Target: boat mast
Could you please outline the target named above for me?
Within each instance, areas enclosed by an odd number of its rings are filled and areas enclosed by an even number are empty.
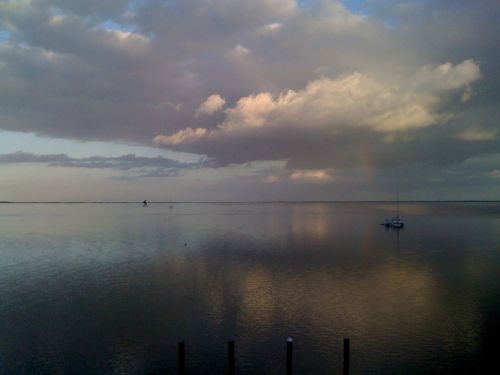
[[[399,219],[399,190],[397,187],[397,216]]]

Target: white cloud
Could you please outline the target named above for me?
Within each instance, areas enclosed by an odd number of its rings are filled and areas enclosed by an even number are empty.
[[[468,59],[459,64],[455,65],[449,62],[438,66],[437,67],[429,66],[422,68],[415,78],[414,82],[415,88],[424,91],[430,90],[437,91],[445,91],[458,89],[464,87],[466,88],[466,93],[471,89],[467,85],[481,77],[480,68],[477,62],[473,61],[472,59]]]
[[[229,58],[237,62],[246,58],[250,55],[250,50],[240,44],[237,44],[236,46],[229,51]]]
[[[226,100],[218,94],[213,94],[208,97],[197,109],[195,115],[197,117],[203,114],[206,114],[211,115],[215,113],[223,108],[226,102]]]
[[[208,135],[208,130],[201,128],[191,129],[193,128],[187,128],[176,133],[170,136],[159,135],[155,137],[153,141],[157,144],[162,144],[177,145],[185,143],[189,143],[194,142],[203,138]]]
[[[360,26],[368,20],[366,16],[353,13],[344,6],[341,1],[337,1],[324,1],[319,3],[316,17],[305,18],[304,23],[311,34],[318,33],[322,34],[329,33],[335,33],[356,32],[361,30]]]
[[[266,92],[240,98],[234,107],[226,110],[226,117],[216,129],[193,129],[182,130],[168,137],[156,138],[158,143],[177,145],[202,141],[208,137],[213,140],[221,137],[225,139],[252,136],[252,133],[272,132],[282,129],[312,133],[326,133],[332,136],[339,131],[356,128],[365,128],[384,133],[420,128],[440,123],[448,119],[452,115],[438,111],[438,106],[449,92],[464,87],[480,77],[477,66],[468,60],[458,65],[444,64],[432,69],[424,69],[408,82],[404,80],[397,85],[384,83],[360,73],[354,73],[334,79],[323,78],[309,82],[303,90],[290,90],[282,92],[276,97]]]
[[[148,38],[142,35],[136,33],[117,30],[109,29],[104,29],[106,32],[115,37],[116,40],[120,43],[135,43],[141,45],[139,44],[147,43],[149,42]]]
[[[465,141],[490,141],[496,139],[496,134],[497,136],[498,131],[494,129],[482,129],[476,126],[477,127],[472,127],[465,130],[456,135],[456,138]]]
[[[278,30],[278,29],[282,28],[283,24],[282,23],[274,22],[276,23],[272,23],[265,26],[264,28],[270,31]]]
[[[266,25],[259,29],[263,33],[267,33],[276,31],[282,28],[283,26],[283,24],[278,22],[274,22]]]
[[[331,171],[325,170],[294,170],[290,175],[290,180],[297,182],[324,182],[333,180],[334,176]]]

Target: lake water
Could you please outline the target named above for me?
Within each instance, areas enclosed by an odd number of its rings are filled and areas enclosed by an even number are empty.
[[[399,208],[407,226],[401,231],[387,230],[378,224],[394,213],[395,205],[379,203],[312,203],[304,204],[173,204],[153,204],[145,209],[138,204],[0,204],[0,374],[174,374],[177,370],[177,341],[186,341],[187,374],[226,374],[226,341],[235,339],[238,374],[285,374],[285,338],[294,338],[294,374],[342,374],[342,339],[351,338],[351,369],[353,374],[477,373],[500,354],[494,348],[500,337],[500,203],[405,203]]]

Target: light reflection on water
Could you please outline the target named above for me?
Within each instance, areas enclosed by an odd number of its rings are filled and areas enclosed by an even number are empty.
[[[295,366],[297,374],[329,374],[342,373],[342,337],[351,337],[352,372],[376,374],[472,372],[494,357],[491,348],[499,332],[497,320],[500,309],[500,239],[500,203],[452,203],[400,204],[407,226],[399,232],[385,229],[377,224],[395,211],[392,204],[176,204],[171,211],[167,204],[153,204],[147,208],[129,204],[0,204],[0,372],[7,374],[139,374],[176,373],[176,341],[187,341],[188,374],[223,374],[226,370],[225,342],[230,338],[236,341],[238,367],[241,374],[276,374],[284,372],[284,340],[290,335],[295,338]]]

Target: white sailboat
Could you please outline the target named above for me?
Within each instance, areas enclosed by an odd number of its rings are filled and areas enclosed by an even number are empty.
[[[386,219],[384,223],[381,224],[385,226],[386,227],[391,228],[395,228],[399,229],[404,227],[404,223],[402,219],[399,216],[399,190],[397,190],[397,214],[396,216],[389,219]]]

